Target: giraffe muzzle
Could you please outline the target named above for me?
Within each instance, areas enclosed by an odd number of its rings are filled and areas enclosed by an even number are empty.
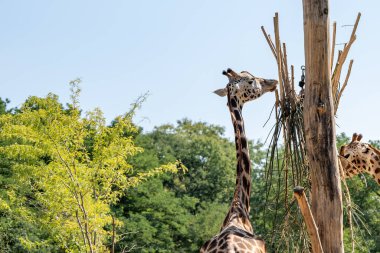
[[[273,92],[277,87],[278,81],[273,79],[264,79],[264,82],[262,84],[265,90]]]

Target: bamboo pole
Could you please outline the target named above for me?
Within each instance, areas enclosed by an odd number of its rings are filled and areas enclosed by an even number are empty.
[[[335,46],[336,40],[336,22],[334,22],[333,25],[333,31],[332,36],[333,34],[332,41],[332,47],[331,54],[330,69],[332,71],[334,59]]]
[[[360,11],[357,16],[357,18],[355,22],[353,30],[351,34],[350,40],[353,39],[354,35],[355,36],[358,25],[360,20],[361,15]]]
[[[342,197],[339,172],[336,144],[336,137],[334,111],[334,104],[332,96],[331,75],[330,63],[331,59],[330,54],[329,31],[329,4],[328,0],[303,0],[304,32],[306,75],[306,81],[304,105],[304,123],[307,157],[309,163],[311,179],[311,199],[312,213],[315,219],[316,224],[319,230],[319,234],[322,246],[325,252],[329,252],[340,253],[344,252],[343,243],[343,216]]]
[[[264,26],[261,26],[261,29],[268,44],[273,54],[277,61],[276,49],[274,47],[273,43],[270,38],[270,37],[266,32]]]
[[[283,81],[283,77],[282,79],[283,74],[282,61],[282,57],[279,34],[278,14],[276,11],[275,16],[273,19],[274,21],[275,39],[276,53],[277,57],[278,71],[279,80],[280,92],[280,96],[282,108],[284,108],[285,95]]]
[[[337,94],[338,86],[341,74],[341,71],[347,57],[350,49],[353,43],[355,42],[356,38],[356,31],[360,20],[361,14],[359,11],[355,23],[348,42],[345,46],[343,50],[344,51],[339,51],[337,62],[334,71],[332,78],[332,86],[333,94],[335,95]]]
[[[288,69],[287,54],[286,45],[287,44],[283,43],[283,61],[285,78],[285,83],[289,83]],[[287,95],[289,95],[288,93]]]
[[[340,78],[342,68],[347,57],[349,51],[352,45],[356,39],[356,36],[354,36],[347,44],[339,56],[337,64],[334,72],[333,81],[332,85],[335,90],[337,89]]]
[[[291,82],[293,94],[294,99],[295,97],[295,91],[294,76],[294,65],[291,65]]]
[[[298,203],[301,213],[303,216],[306,226],[311,242],[312,248],[312,252],[315,253],[323,253],[323,251],[318,231],[317,227],[308,202],[303,187],[298,186],[294,188],[294,196],[296,199]]]
[[[351,253],[355,253],[355,246],[354,233],[352,217],[352,203],[348,186],[347,185],[346,180],[344,176],[343,166],[342,163],[342,159],[347,159],[339,155],[339,161],[338,159],[339,165],[340,173],[345,191],[346,191],[346,194],[344,194],[346,200],[347,210],[347,215],[348,221],[350,228],[351,249]]]
[[[339,91],[339,95],[338,93],[337,98],[335,104],[335,110],[334,114],[336,114],[338,107],[339,107],[340,99],[346,87],[347,86],[351,71],[353,63],[353,60],[351,60],[349,65],[348,69],[344,83],[342,87]]]

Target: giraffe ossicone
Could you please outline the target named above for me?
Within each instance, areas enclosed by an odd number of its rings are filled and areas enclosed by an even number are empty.
[[[266,252],[265,247],[265,242],[254,234],[253,228],[249,220],[250,204],[251,176],[251,167],[249,153],[248,142],[245,134],[242,110],[244,103],[256,99],[265,93],[276,89],[277,81],[272,79],[267,79],[256,77],[245,71],[237,73],[230,69],[222,73],[227,76],[229,81],[225,88],[214,91],[220,96],[227,96],[229,110],[234,128],[236,149],[237,165],[236,183],[234,195],[231,205],[222,225],[220,232],[215,236],[204,244],[199,252],[204,253],[209,253],[214,252],[227,253],[262,253]]]
[[[376,148],[370,144],[361,142],[363,135],[354,133],[352,139],[350,143],[342,146],[339,153],[339,157],[343,168],[343,175],[340,175],[344,178],[350,178],[360,173],[369,173],[380,186],[380,150]]]

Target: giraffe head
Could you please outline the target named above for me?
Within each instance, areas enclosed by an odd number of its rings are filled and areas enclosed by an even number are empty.
[[[352,158],[358,154],[359,153],[363,153],[368,152],[368,144],[364,143],[361,142],[362,136],[361,134],[354,133],[352,137],[352,139],[350,143],[341,147],[340,152],[339,151],[340,156],[344,158],[343,160],[347,160]]]
[[[361,163],[365,163],[365,160],[361,159],[361,155],[367,153],[369,149],[368,144],[361,142],[362,136],[361,134],[353,133],[352,139],[350,143],[342,146],[339,153],[340,157],[340,160],[342,164],[344,174],[343,177],[349,178],[362,172],[363,172]]]
[[[348,178],[360,173],[365,172],[371,175],[376,181],[380,186],[380,151],[374,147],[370,144],[361,142],[362,136],[363,135],[354,133],[352,139],[350,143],[341,147],[339,154],[340,154],[340,160],[342,164],[344,175],[342,176]]]
[[[278,82],[276,81],[278,80],[259,78],[261,77],[256,77],[246,71],[242,71],[241,73],[237,73],[230,68],[226,70],[228,71],[223,71],[223,75],[225,75],[228,77],[229,81],[226,87],[222,89],[219,89],[214,92],[220,96],[226,96],[229,91],[230,96],[235,98],[235,100],[240,107],[245,103],[249,101],[254,100],[258,98],[265,93],[269,91],[274,91]]]

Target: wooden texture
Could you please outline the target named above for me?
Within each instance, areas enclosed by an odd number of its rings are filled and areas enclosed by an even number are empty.
[[[333,25],[333,31],[332,36],[333,34],[332,42],[331,57],[330,68],[332,72],[332,69],[334,61],[335,46],[336,40],[336,22],[334,22]]]
[[[277,53],[276,51],[277,58],[278,70],[279,81],[280,93],[280,102],[283,103],[285,102],[285,94],[283,81],[284,79],[282,78],[283,74],[283,68],[282,55],[280,39],[279,34],[279,27],[278,14],[276,11],[275,16],[273,19],[274,20],[275,40]]]
[[[353,60],[351,60],[349,65],[345,80],[341,88],[340,89],[338,94],[337,97],[335,104],[335,109],[334,114],[336,114],[340,101],[340,99],[346,87],[347,86],[351,71],[353,63]]]
[[[343,221],[342,198],[337,155],[336,144],[334,112],[334,105],[332,97],[330,61],[331,63],[329,36],[329,9],[328,0],[303,0],[304,22],[304,31],[306,78],[304,108],[304,126],[306,138],[306,145],[307,157],[309,164],[311,176],[311,207],[314,218],[319,231],[321,242],[324,252],[329,252],[338,253],[343,252]]]
[[[305,192],[304,193],[304,188],[298,186],[294,188],[294,197],[295,197],[297,201],[305,222],[306,226],[311,242],[312,248],[312,252],[315,253],[323,253],[323,249],[322,248],[318,231],[312,214],[310,208],[309,204],[307,200]]]

